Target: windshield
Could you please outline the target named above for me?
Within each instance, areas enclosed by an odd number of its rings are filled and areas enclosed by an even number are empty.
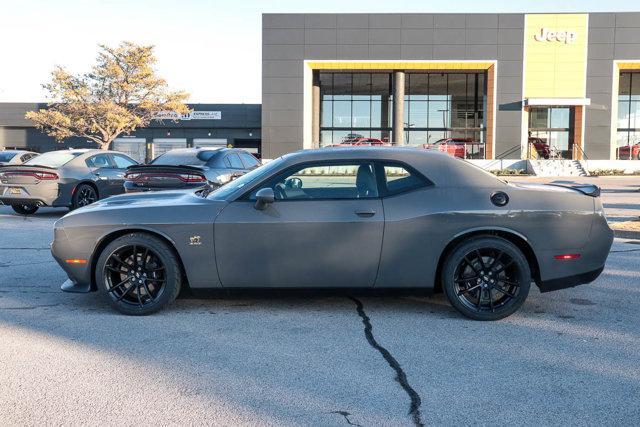
[[[9,162],[16,154],[15,152],[0,152],[0,162]]]
[[[57,168],[62,166],[81,154],[84,154],[81,152],[76,152],[64,151],[55,151],[44,153],[33,158],[24,163],[26,165],[39,166],[43,166],[53,168]]]
[[[283,156],[259,167],[236,179],[226,184],[209,194],[208,198],[219,200],[225,200],[228,196],[245,187],[248,188],[255,183],[263,179],[270,174],[273,170],[277,169],[283,160]]]

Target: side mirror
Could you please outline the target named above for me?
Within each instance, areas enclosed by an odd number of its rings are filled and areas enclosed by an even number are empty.
[[[254,207],[258,210],[264,210],[268,204],[272,204],[275,200],[275,196],[274,192],[272,188],[261,188],[256,194],[256,201]]]

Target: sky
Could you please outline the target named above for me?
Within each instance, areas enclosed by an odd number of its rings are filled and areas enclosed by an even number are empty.
[[[185,90],[191,94],[189,102],[216,103],[261,103],[261,13],[301,13],[463,13],[640,11],[640,6],[629,0],[539,0],[515,1],[475,0],[471,1],[413,0],[319,0],[315,1],[297,0],[226,0],[54,0],[0,0],[0,102],[40,102],[48,100],[40,85],[47,81],[51,70],[59,65],[74,73],[87,72],[96,57],[99,44],[116,45],[125,40],[154,45],[158,60],[157,69],[173,89]]]

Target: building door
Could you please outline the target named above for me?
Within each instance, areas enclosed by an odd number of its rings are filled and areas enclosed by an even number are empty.
[[[575,112],[573,107],[536,107],[529,108],[529,140],[528,148],[529,158],[558,159],[573,159],[574,132],[574,116]]]

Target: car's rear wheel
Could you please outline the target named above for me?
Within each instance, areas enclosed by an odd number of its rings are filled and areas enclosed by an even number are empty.
[[[132,233],[116,239],[105,248],[98,259],[95,272],[95,279],[100,292],[113,308],[124,314],[131,315],[145,315],[153,313],[163,308],[175,300],[181,288],[181,271],[178,259],[171,247],[159,238],[143,233]]]
[[[521,307],[528,295],[531,283],[531,273],[527,259],[516,245],[502,238],[489,236],[473,238],[462,242],[449,253],[442,270],[442,285],[449,302],[460,312],[470,318],[477,320],[496,320],[509,316]]]
[[[76,188],[72,198],[72,202],[71,209],[73,210],[81,207],[86,206],[98,200],[97,192],[94,187],[88,184],[81,184]]]
[[[33,214],[38,211],[39,207],[35,204],[19,203],[15,204],[11,204],[13,210],[17,213],[23,215],[29,215]]]

